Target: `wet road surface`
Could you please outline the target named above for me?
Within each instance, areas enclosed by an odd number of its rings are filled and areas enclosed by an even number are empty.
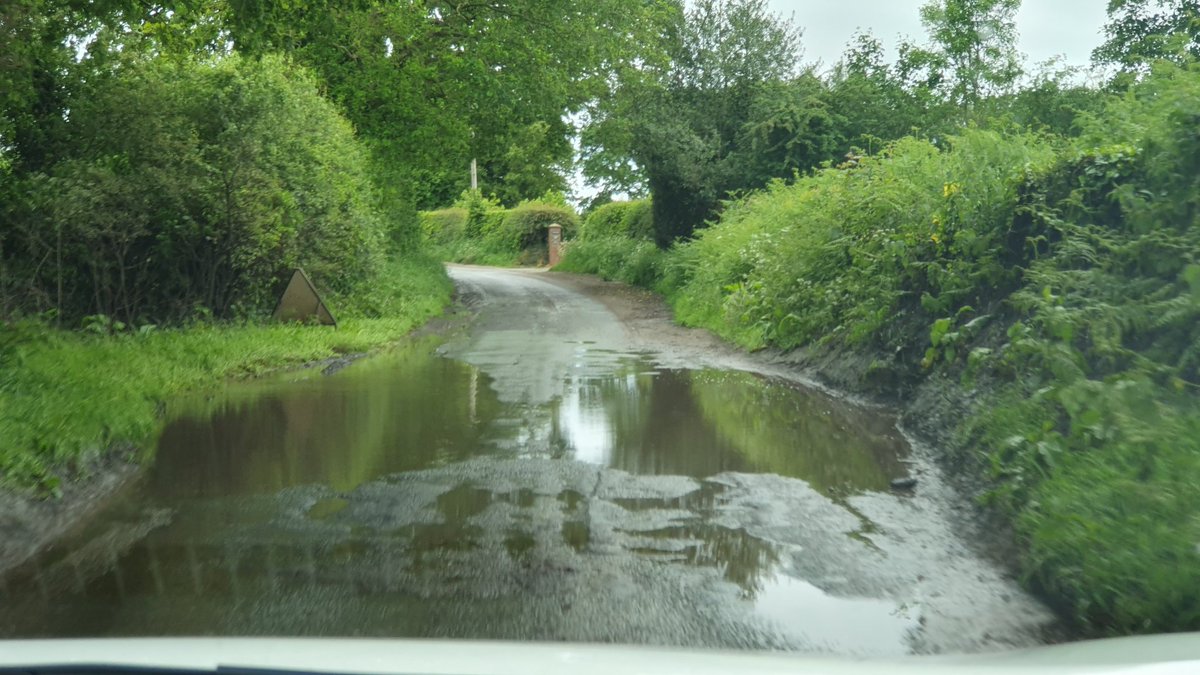
[[[963,504],[895,428],[894,418],[779,378],[742,370],[746,363],[734,353],[672,338],[669,325],[625,320],[552,274],[455,266],[450,271],[474,319],[448,336],[425,338],[327,377],[313,371],[232,385],[219,394],[175,403],[153,466],[136,491],[68,545],[51,552],[0,588],[0,636],[157,635],[352,635],[594,641],[709,647],[788,649],[869,656],[989,650],[1037,644],[1053,624],[1050,614],[965,541],[956,514]],[[916,494],[892,494],[888,481],[912,474],[921,477]]]

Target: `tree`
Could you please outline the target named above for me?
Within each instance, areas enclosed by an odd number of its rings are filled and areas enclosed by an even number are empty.
[[[445,206],[467,187],[470,160],[479,159],[481,188],[499,192],[514,163],[531,159],[514,157],[514,148],[528,148],[530,129],[543,129],[546,136],[538,145],[539,172],[553,171],[571,160],[570,127],[561,119],[607,91],[613,71],[652,59],[645,52],[659,49],[645,35],[655,32],[672,4],[667,0],[628,1],[516,0],[470,3],[447,0],[407,3],[366,0],[350,3],[311,0],[291,3],[232,2],[223,20],[238,50],[252,55],[281,50],[311,68],[322,78],[329,96],[342,107],[370,148],[387,184],[405,186],[410,200],[420,207]],[[511,195],[513,199],[536,197],[546,190],[546,176],[528,183],[530,194]]]
[[[941,114],[940,107],[927,90],[919,87],[908,88],[897,70],[886,62],[882,44],[869,33],[860,33],[854,36],[846,52],[828,77],[829,109],[838,127],[842,143],[836,154],[844,155],[856,147],[871,152],[879,149],[882,143],[899,138],[917,129],[927,130]]]
[[[947,99],[956,104],[972,107],[985,97],[1009,91],[1021,75],[1020,56],[1016,49],[1017,37],[1015,18],[1021,0],[930,0],[920,10],[922,23],[929,35],[930,45],[919,47],[906,43],[901,46],[900,68],[907,81],[940,91]]]
[[[504,206],[513,207],[523,200],[551,193],[564,193],[568,187],[565,175],[568,170],[566,164],[573,150],[565,136],[564,123],[560,120],[556,129],[552,130],[551,125],[545,122],[537,122],[517,131],[504,154],[499,160],[499,167],[485,166],[485,173],[499,177],[496,193]]]
[[[1127,72],[1141,69],[1155,60],[1168,60],[1180,63],[1187,59],[1200,58],[1200,0],[1109,0],[1108,7],[1109,20],[1105,28],[1106,41],[1092,53],[1097,62],[1117,65]]]
[[[670,61],[626,72],[614,97],[596,102],[589,112],[589,124],[583,135],[586,175],[609,186],[626,187],[642,178],[652,195],[657,243],[663,246],[703,225],[729,193],[763,186],[772,177],[787,176],[814,158],[808,143],[787,137],[788,133],[826,132],[828,126],[822,102],[812,98],[814,78],[798,80],[801,31],[787,20],[768,12],[764,0],[699,0],[686,11],[680,10],[660,36]]]
[[[1080,131],[1078,124],[1081,114],[1088,113],[1094,114],[1103,111],[1108,95],[1104,90],[1080,84],[1079,69],[1064,65],[1059,59],[1040,64],[1039,69],[1028,78],[1028,82],[1017,93],[990,101],[988,106],[993,114],[1010,120],[1023,129],[1030,128],[1049,131],[1064,136],[1076,136]]]

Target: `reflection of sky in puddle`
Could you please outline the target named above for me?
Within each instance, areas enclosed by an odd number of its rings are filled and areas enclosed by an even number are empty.
[[[907,635],[919,625],[919,612],[914,608],[899,606],[888,600],[836,597],[805,581],[781,574],[763,580],[754,600],[754,608],[757,613],[781,629],[817,647],[841,653],[864,652],[872,657],[908,654]]]
[[[558,408],[556,421],[563,439],[574,452],[573,459],[606,467],[611,462],[616,436],[613,423],[606,409],[600,388],[595,379],[574,377],[569,379],[566,390]],[[622,378],[614,378],[614,383],[625,384],[626,396],[637,396],[633,374]]]
[[[724,472],[769,473],[804,479],[817,489],[832,496],[887,489],[889,480],[907,473],[900,459],[907,448],[888,417],[862,411],[815,391],[745,372],[662,369],[646,356],[623,355],[576,345],[573,370],[559,381],[559,393],[549,404],[520,406],[517,438],[508,447],[520,455],[562,457],[641,474],[673,474],[703,478]]]

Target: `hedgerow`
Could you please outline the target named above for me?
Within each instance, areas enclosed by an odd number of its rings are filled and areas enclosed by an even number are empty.
[[[547,234],[550,224],[562,225],[564,238],[574,237],[579,227],[578,215],[561,199],[549,195],[541,199],[523,202],[511,209],[503,209],[498,202],[468,190],[452,208],[420,213],[425,244],[441,259],[454,262],[488,264],[505,266],[519,264],[541,264],[547,261]]]

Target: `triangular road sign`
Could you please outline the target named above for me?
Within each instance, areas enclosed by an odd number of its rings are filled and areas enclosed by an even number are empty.
[[[278,302],[273,316],[274,320],[284,322],[295,321],[308,322],[315,319],[318,324],[337,326],[336,321],[321,298],[311,281],[301,269],[295,269],[289,282]]]

